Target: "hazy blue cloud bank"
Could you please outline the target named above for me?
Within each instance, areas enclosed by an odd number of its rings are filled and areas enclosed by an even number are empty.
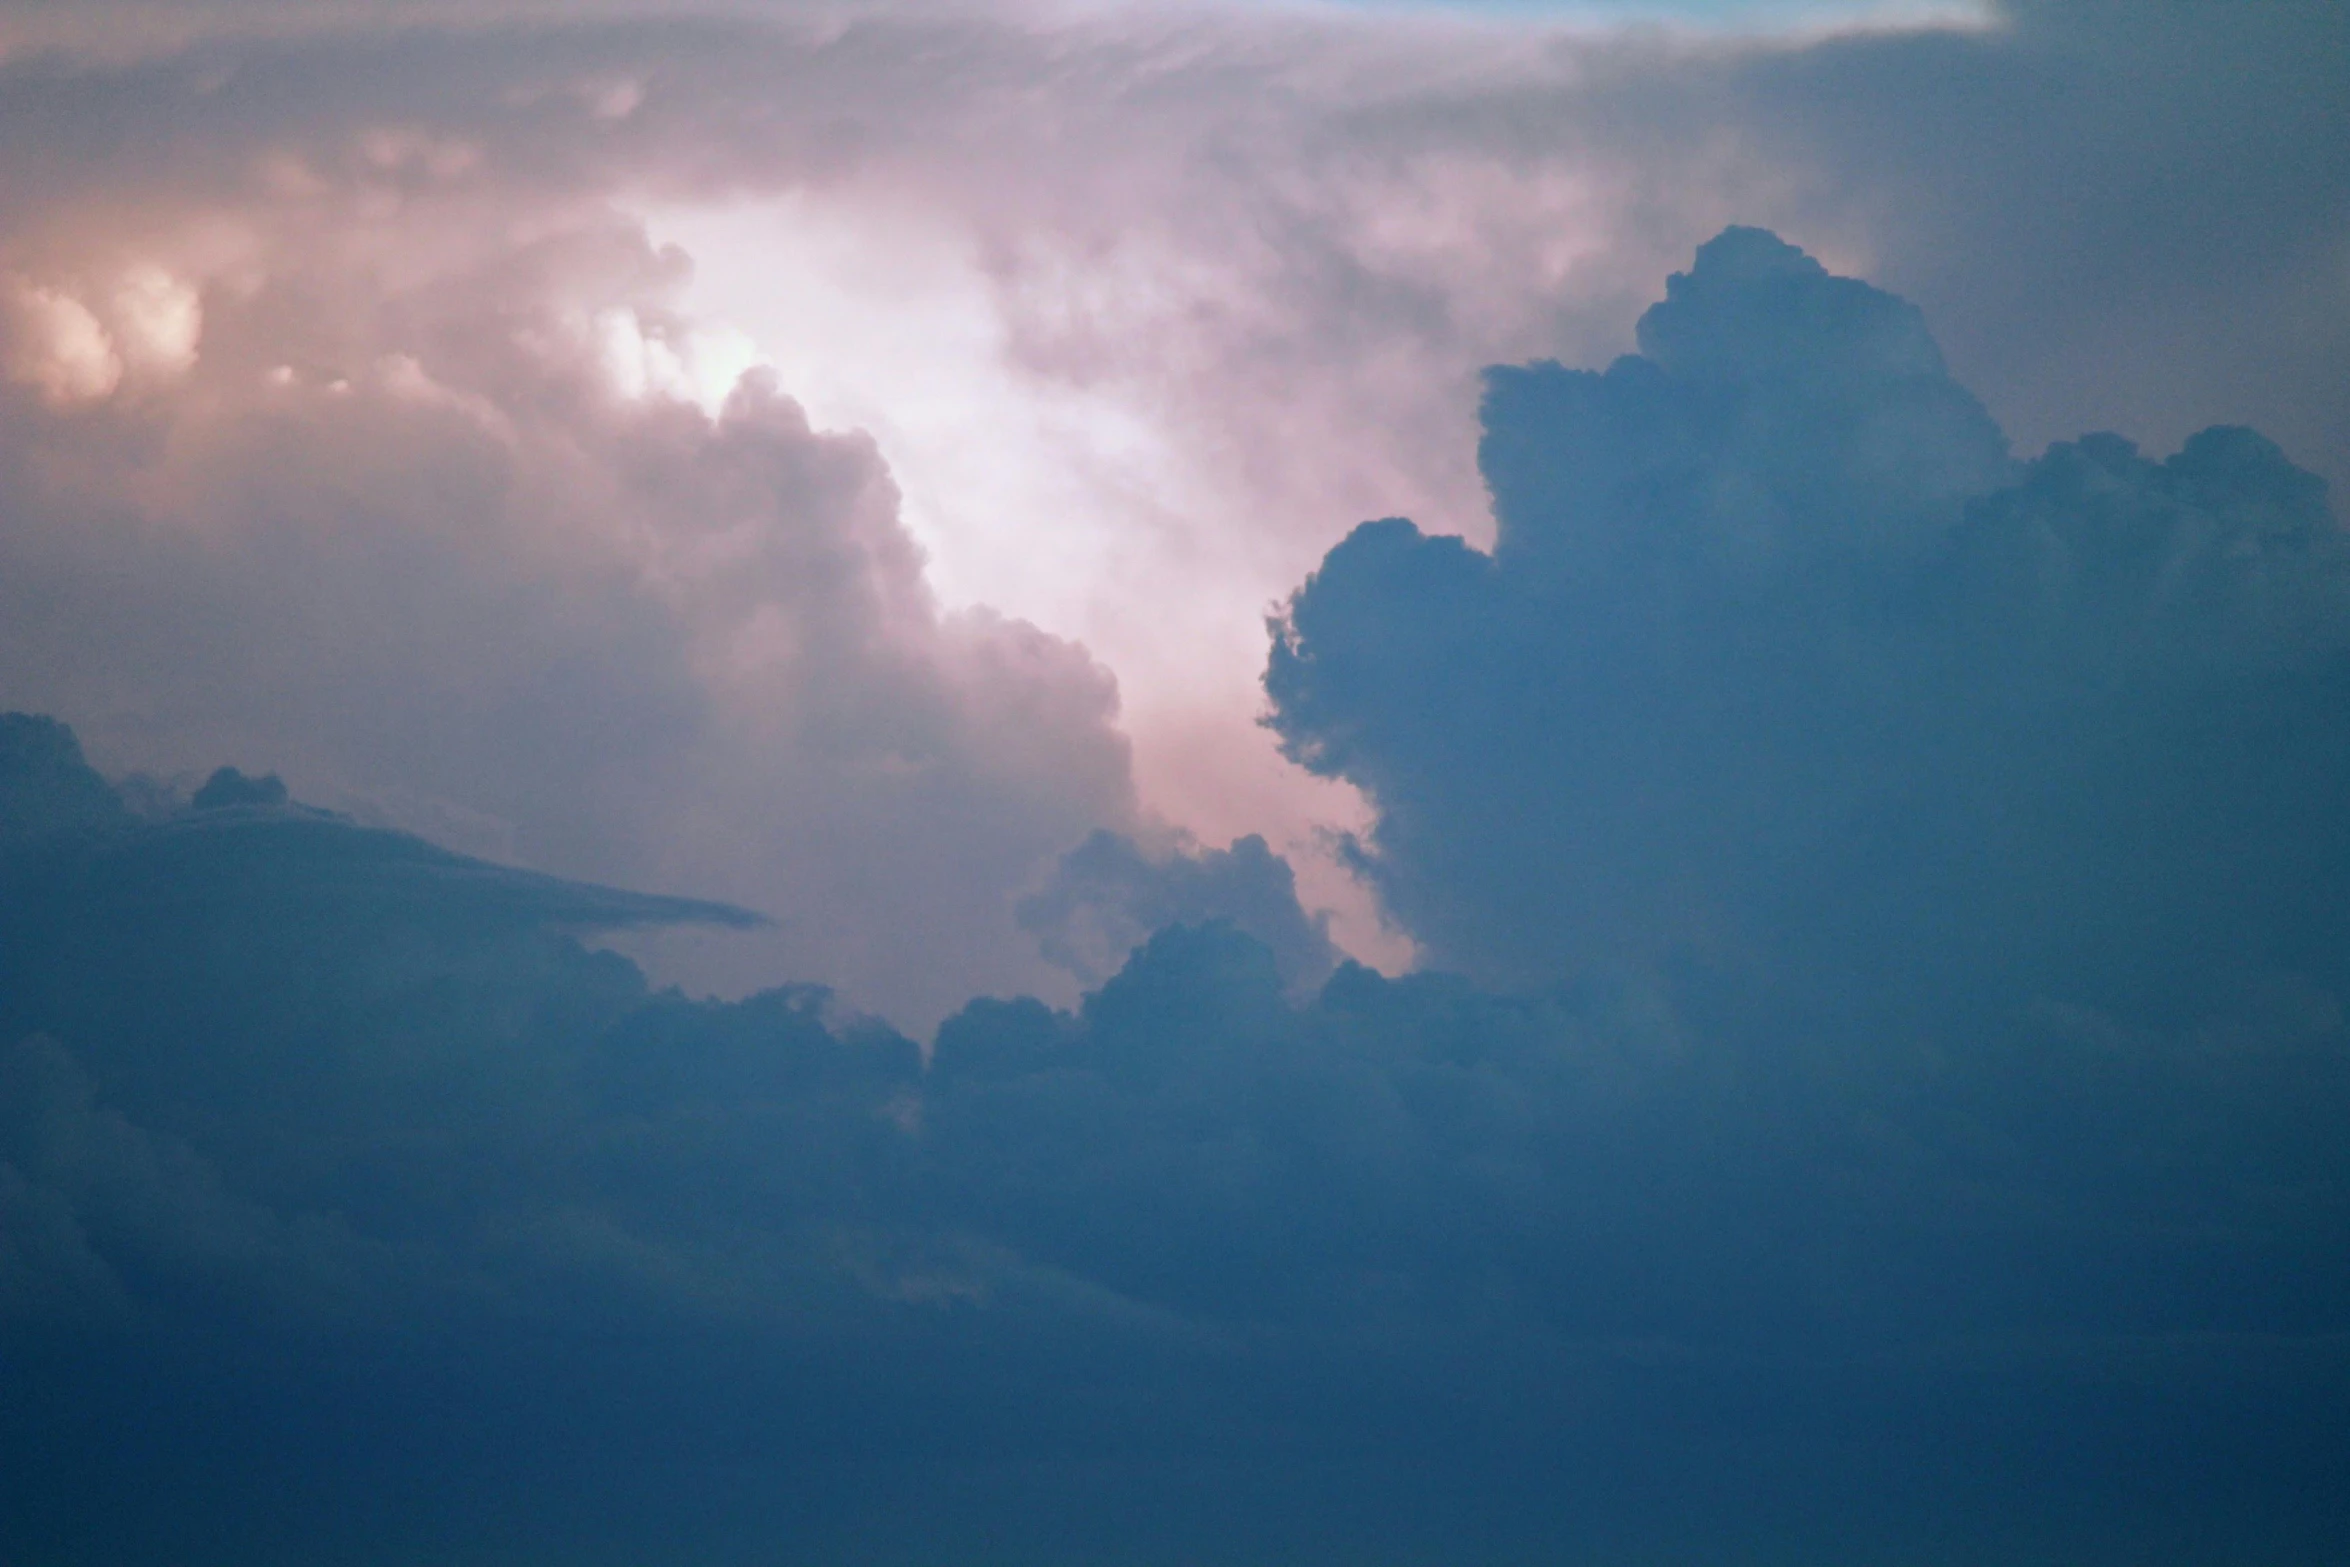
[[[660,991],[564,931],[736,913],[523,876],[305,810],[241,774],[132,810],[41,720],[2,727],[0,1053],[0,1479],[23,1560],[1227,1560],[2263,1560],[2319,1558],[2343,1538],[2350,1432],[2350,1036],[2343,1023],[2344,578],[2323,490],[2249,431],[2211,431],[2159,464],[2104,436],[2017,462],[1906,306],[1751,230],[1710,243],[1615,367],[1495,371],[1484,454],[1504,529],[1492,555],[1376,522],[1343,543],[1290,605],[1267,684],[1297,753],[1362,781],[1380,816],[1361,854],[1431,954],[1493,981],[1339,968],[1310,999],[1289,996],[1318,934],[1261,844],[1208,853],[1100,837],[1071,856],[1025,917],[1082,962],[1114,961],[1130,930],[1177,919],[1081,1004],[977,1000],[946,1021],[930,1050],[804,986],[718,1004]]]
[[[1440,976],[1392,981],[1349,967],[1308,1007],[1286,1004],[1269,951],[1226,927],[1164,932],[1078,1013],[979,1002],[943,1029],[927,1071],[910,1042],[793,989],[726,1006],[649,993],[627,965],[537,932],[531,911],[339,898],[334,919],[278,889],[271,848],[115,880],[67,868],[105,843],[54,839],[13,857],[0,1172],[11,1535],[21,1560],[371,1560],[447,1551],[487,1559],[1099,1559],[1507,1560],[1569,1546],[1872,1560],[2003,1542],[2126,1560],[2155,1534],[2213,1561],[2328,1539],[2340,1428],[2342,1034],[2321,999],[2287,991],[2232,1036],[2162,1037],[2051,1007],[2012,1032],[1826,1058],[1811,1032],[1672,1021],[1647,997],[1595,984],[1507,1000]]]

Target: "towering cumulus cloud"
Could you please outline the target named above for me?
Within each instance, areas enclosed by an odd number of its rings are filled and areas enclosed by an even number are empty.
[[[1488,373],[1482,458],[1501,531],[1490,556],[1393,520],[1357,529],[1288,606],[1268,674],[1276,727],[1293,758],[1362,785],[1379,810],[1361,860],[1436,961],[1494,981],[1538,984],[1597,970],[1658,978],[1681,967],[1931,1016],[1962,996],[2045,997],[2182,1021],[2265,976],[2338,987],[2350,865],[2338,810],[2350,724],[2350,559],[2318,482],[2249,430],[2210,429],[2161,463],[2104,434],[2016,463],[1981,406],[1950,378],[1916,310],[1753,229],[1713,239],[1639,323],[1640,353],[1597,373],[1542,364]]]

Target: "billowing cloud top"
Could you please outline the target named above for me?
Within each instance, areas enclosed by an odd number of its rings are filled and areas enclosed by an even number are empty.
[[[1357,529],[1288,606],[1267,680],[1290,754],[1360,784],[1379,810],[1362,862],[1437,962],[1510,983],[1547,982],[1595,961],[1651,970],[1687,957],[1760,975],[1867,976],[1928,1006],[1984,975],[2035,975],[2073,1000],[2130,1007],[2278,964],[2333,984],[2341,976],[2317,933],[2342,928],[2346,863],[2331,804],[2342,788],[2336,686],[2350,639],[2350,561],[2319,482],[2253,432],[2214,428],[2157,464],[2116,436],[2090,436],[2018,465],[1979,404],[1950,379],[1915,310],[1754,230],[1733,230],[1708,244],[1639,325],[1642,352],[1596,374],[1540,364],[1488,375],[1482,457],[1501,531],[1490,556],[1393,520]]]

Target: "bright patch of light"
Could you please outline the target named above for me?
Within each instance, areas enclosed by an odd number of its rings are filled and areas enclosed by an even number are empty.
[[[1265,606],[1296,583],[1241,547],[1263,521],[1209,454],[1184,447],[1157,423],[1145,389],[1115,377],[1093,385],[1021,366],[996,287],[968,239],[925,214],[860,205],[852,214],[796,198],[748,209],[654,212],[647,220],[655,241],[682,247],[696,262],[685,314],[738,331],[820,429],[859,429],[874,437],[901,492],[904,520],[929,557],[928,578],[946,609],[983,605],[1081,642],[1117,675],[1144,806],[1212,844],[1257,831],[1297,863],[1303,895],[1338,913],[1333,935],[1355,955],[1394,968],[1409,959],[1331,853],[1330,833],[1366,825],[1354,791],[1287,764],[1259,726]],[[1163,281],[1144,267],[1058,273],[1071,310],[1142,308]],[[618,379],[640,374],[648,385],[672,371],[641,323],[612,322],[605,350]]]
[[[1006,332],[986,279],[964,242],[906,213],[894,218],[862,209],[853,221],[802,202],[727,212],[657,215],[653,234],[695,257],[694,316],[728,323],[821,428],[864,430],[876,438],[902,491],[904,520],[929,555],[931,583],[948,607],[986,605],[1104,648],[1118,630],[1098,589],[1131,566],[1132,514],[1179,502],[1185,482],[1176,459],[1136,410],[1022,374],[1007,358]],[[645,377],[666,375],[660,348],[647,339]]]
[[[11,379],[37,388],[48,402],[62,406],[108,397],[121,381],[124,366],[108,331],[90,307],[71,292],[46,286],[20,284],[9,292],[10,341],[7,369]]]
[[[744,372],[763,361],[759,350],[745,334],[722,324],[676,327],[647,321],[632,309],[618,308],[599,313],[594,324],[597,345],[614,388],[626,399],[657,397],[692,402],[715,416]]]
[[[113,291],[112,305],[116,344],[129,365],[144,374],[161,377],[183,376],[195,363],[202,327],[201,303],[195,286],[159,267],[149,265],[132,268]]]
[[[189,372],[195,362],[204,319],[196,286],[157,265],[139,263],[96,289],[17,280],[0,288],[0,352],[8,379],[37,388],[47,402],[61,407],[104,400],[128,384],[168,382]]]

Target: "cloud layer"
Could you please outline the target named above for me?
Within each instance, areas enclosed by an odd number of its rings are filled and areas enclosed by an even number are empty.
[[[650,993],[626,964],[446,901],[337,899],[328,918],[275,892],[286,846],[248,833],[232,855],[166,859],[133,883],[68,866],[58,837],[13,858],[0,1182],[10,1535],[30,1560],[320,1560],[469,1548],[495,1559],[788,1549],[880,1561],[996,1546],[1028,1560],[1254,1558],[1515,1560],[1539,1538],[1597,1549],[1878,1555],[2009,1542],[2118,1562],[2167,1538],[2298,1552],[2339,1525],[2311,1481],[2340,1450],[2342,1025],[2329,1003],[2288,988],[2226,1032],[2163,1036],[2053,1004],[1992,1033],[1839,1056],[1810,1019],[1669,1017],[1639,990],[1590,985],[1511,1000],[1438,976],[1391,981],[1350,966],[1304,1008],[1285,1003],[1271,952],[1227,926],[1164,931],[1074,1015],[1029,1002],[976,1002],[941,1030],[934,1056],[800,988],[721,1005]],[[341,865],[364,862],[369,834],[341,828]],[[2084,1535],[2064,1512],[2087,1497],[2101,1522]]]
[[[9,1348],[0,1485],[30,1560],[320,1560],[469,1548],[496,1560],[802,1552],[841,1559],[1515,1561],[1542,1550],[1781,1561],[2033,1555],[2224,1562],[2321,1554],[2341,1533],[2345,1323],[2350,1043],[2341,1008],[2344,546],[2319,484],[2249,430],[2210,430],[2159,464],[2102,435],[2017,463],[1905,304],[1752,229],[1709,242],[1608,371],[1496,370],[1482,451],[1503,529],[1492,555],[1388,520],[1346,539],[1291,602],[1267,679],[1277,728],[1301,758],[1357,779],[1379,816],[1357,855],[1426,952],[1479,977],[1340,968],[1299,997],[1328,952],[1271,852],[1090,839],[1023,910],[1063,962],[1120,966],[1076,1007],[977,999],[947,1018],[928,1050],[816,986],[692,1001],[565,930],[733,912],[547,882],[288,804],[269,782],[223,771],[193,799],[104,785],[54,723],[0,726],[6,967],[0,971],[0,1343]],[[136,1516],[99,1505],[128,1484],[156,1501]]]

